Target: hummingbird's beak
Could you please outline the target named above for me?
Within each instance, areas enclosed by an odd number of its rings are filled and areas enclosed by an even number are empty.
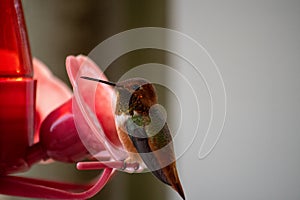
[[[80,78],[89,80],[98,82],[102,83],[112,86],[114,86],[115,88],[116,84],[116,83],[111,82],[102,80],[100,79],[90,78],[92,77],[81,76]]]

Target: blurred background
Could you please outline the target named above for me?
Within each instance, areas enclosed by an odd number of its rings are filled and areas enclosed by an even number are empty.
[[[300,1],[288,0],[284,1],[280,0],[249,1],[241,0],[216,1],[178,0],[126,1],[68,0],[23,0],[24,9],[31,46],[32,54],[47,64],[54,74],[69,84],[64,63],[67,55],[87,54],[102,41],[117,33],[129,29],[148,26],[165,27],[180,31],[190,36],[205,47],[217,64],[224,80],[227,96],[227,116],[225,126],[220,140],[213,152],[203,160],[198,159],[200,143],[199,138],[194,143],[177,162],[187,199],[197,200],[242,199],[248,200],[283,199],[295,200],[300,198],[300,94]],[[176,193],[158,181],[150,174],[133,174],[117,173],[110,183],[93,199],[144,199],[180,199]],[[58,163],[35,166],[27,175],[39,177],[57,178],[79,182],[87,181],[95,176],[98,172],[77,172],[74,165]],[[153,50],[133,52],[119,58],[112,65],[121,69],[127,69],[132,66],[150,62],[166,63],[170,62],[165,53]],[[117,80],[116,75],[111,72],[108,76],[111,80]],[[167,97],[162,96],[160,99],[167,101]],[[182,145],[178,143],[174,147]]]
[[[71,0],[44,0],[40,1],[32,0],[22,0],[31,47],[32,55],[41,60],[49,67],[54,74],[65,81],[71,88],[65,67],[65,60],[68,55],[76,55],[81,54],[88,55],[92,49],[106,39],[122,31],[139,27],[150,26],[167,27],[167,2],[158,0],[143,2],[138,0],[134,1],[125,1]],[[110,199],[114,200],[127,199],[143,199],[147,200],[158,199],[166,199],[167,191],[166,187],[150,174],[138,174],[132,175],[124,173],[117,173],[107,186],[96,196],[92,199]],[[37,177],[44,177],[49,179],[71,181],[81,183],[86,182],[97,176],[100,172],[78,172],[73,164],[54,163],[47,165],[41,165],[35,166],[25,175]],[[153,62],[164,63],[165,55],[154,50],[147,50],[133,52],[121,57],[112,63],[106,74],[111,81],[116,81],[121,76],[123,72],[137,65],[144,63]]]

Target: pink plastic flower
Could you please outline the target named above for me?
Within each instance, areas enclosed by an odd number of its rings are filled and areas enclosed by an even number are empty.
[[[35,74],[37,81],[36,111],[37,117],[36,123],[35,144],[29,148],[27,155],[25,159],[29,166],[42,159],[51,159],[72,162],[85,158],[86,154],[88,153],[80,141],[74,123],[72,107],[72,102],[74,99],[70,90],[64,83],[55,77],[43,63],[34,58],[33,62]],[[122,168],[123,161],[111,161],[112,158],[103,142],[95,145],[102,151],[107,153],[105,159],[111,160],[108,162],[94,162],[80,163],[76,166],[79,170],[98,169],[104,169],[101,175],[96,182],[86,185],[80,185],[69,183],[63,183],[9,175],[0,177],[0,194],[5,194],[9,195],[33,198],[60,199],[86,199],[91,197],[102,189],[114,173],[116,168]],[[113,113],[112,112],[110,95],[107,95],[113,92],[111,88],[100,85],[97,89],[97,94],[96,115],[102,127],[107,138],[112,145],[119,147],[121,146],[115,129]],[[84,56],[69,56],[66,61],[66,64],[71,82],[73,84],[77,73],[82,63],[85,62],[93,67],[98,67],[90,60]]]
[[[54,76],[44,63],[39,60],[35,58],[33,59],[34,77],[37,81],[36,102],[36,124],[35,143],[39,141],[38,135],[39,137],[39,128],[41,123],[46,117],[49,114],[55,109],[64,103],[72,97],[72,92],[63,81]]]
[[[97,85],[95,93],[95,98],[94,105],[91,107],[95,106],[95,113],[99,122],[100,123],[104,133],[108,140],[114,145],[118,147],[122,147],[117,134],[115,126],[112,104],[113,89],[111,87],[104,84],[95,84]],[[104,80],[108,80],[107,79],[104,74],[100,70],[99,68],[92,60],[85,56],[81,55],[77,56],[68,56],[66,60],[66,67],[70,81],[73,87],[77,84],[76,82],[79,77],[78,77],[81,66],[89,69],[97,70],[98,74],[95,74],[100,78]],[[80,94],[84,100],[88,101],[91,95],[88,89],[90,88],[85,88]]]

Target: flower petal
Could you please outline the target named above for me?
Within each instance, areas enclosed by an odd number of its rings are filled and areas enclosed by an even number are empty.
[[[102,127],[104,133],[108,141],[103,142],[107,145],[107,148],[112,145],[115,148],[123,148],[118,137],[115,125],[112,104],[112,98],[114,94],[114,90],[110,86],[102,84],[97,84],[94,96],[92,95],[90,93],[89,88],[86,88],[81,91],[80,95],[85,102],[91,102],[88,98],[94,97],[95,99],[95,105],[89,105],[95,108],[97,118]],[[96,72],[97,78],[100,78],[104,80],[108,80],[105,76],[94,62],[87,57],[82,55],[76,57],[72,56],[68,56],[66,60],[66,66],[70,81],[74,88],[78,87],[77,83],[79,78],[80,70],[83,69],[91,69]]]
[[[46,65],[39,60],[35,58],[33,60],[34,73],[34,77],[37,81],[36,102],[37,118],[36,122],[37,126],[35,136],[35,143],[37,140],[40,124],[48,114],[72,97],[72,91],[68,88],[66,84],[53,75]]]

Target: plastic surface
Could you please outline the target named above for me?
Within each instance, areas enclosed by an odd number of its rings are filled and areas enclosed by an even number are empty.
[[[32,79],[33,71],[29,46],[22,8],[20,0],[1,0],[0,3],[0,100],[0,158],[0,174],[6,174],[27,169],[28,167],[24,159],[25,150],[33,141],[34,125],[35,103],[35,94],[36,82]]]
[[[34,102],[35,84],[32,80],[24,79],[18,81],[14,79],[6,79],[0,78],[0,97],[1,101],[0,106],[0,131],[1,129],[0,138],[0,174],[5,174],[27,169],[27,165],[24,160],[25,152],[30,142],[33,138],[34,126]]]
[[[19,77],[33,77],[33,70],[31,60],[31,56],[27,34],[22,7],[21,0],[1,0],[0,3],[0,66],[0,76]]]
[[[73,115],[72,110],[72,99],[71,99],[65,103],[48,115],[47,117],[43,122],[40,129],[40,144],[44,150],[46,155],[50,158],[60,161],[65,162],[73,162],[80,161],[87,157],[88,157],[88,153],[81,141],[78,135],[75,127]]]
[[[105,168],[100,176],[95,183],[87,185],[79,185],[71,183],[66,183],[51,181],[12,176],[4,176],[0,177],[1,184],[0,185],[0,194],[3,194],[15,196],[31,198],[48,199],[68,199],[72,200],[77,199],[89,199],[97,193],[104,187],[114,173],[116,171],[110,168]]]
[[[127,157],[127,153],[123,148],[118,138],[115,126],[112,101],[114,93],[113,89],[109,86],[86,80],[79,77],[84,76],[106,79],[95,63],[88,59],[79,56],[76,58],[69,58],[69,62],[73,62],[67,66],[67,69],[69,77],[73,86],[74,97],[73,100],[73,110],[75,125],[81,140],[91,155],[101,161],[106,154],[107,156],[114,160],[123,160]]]

